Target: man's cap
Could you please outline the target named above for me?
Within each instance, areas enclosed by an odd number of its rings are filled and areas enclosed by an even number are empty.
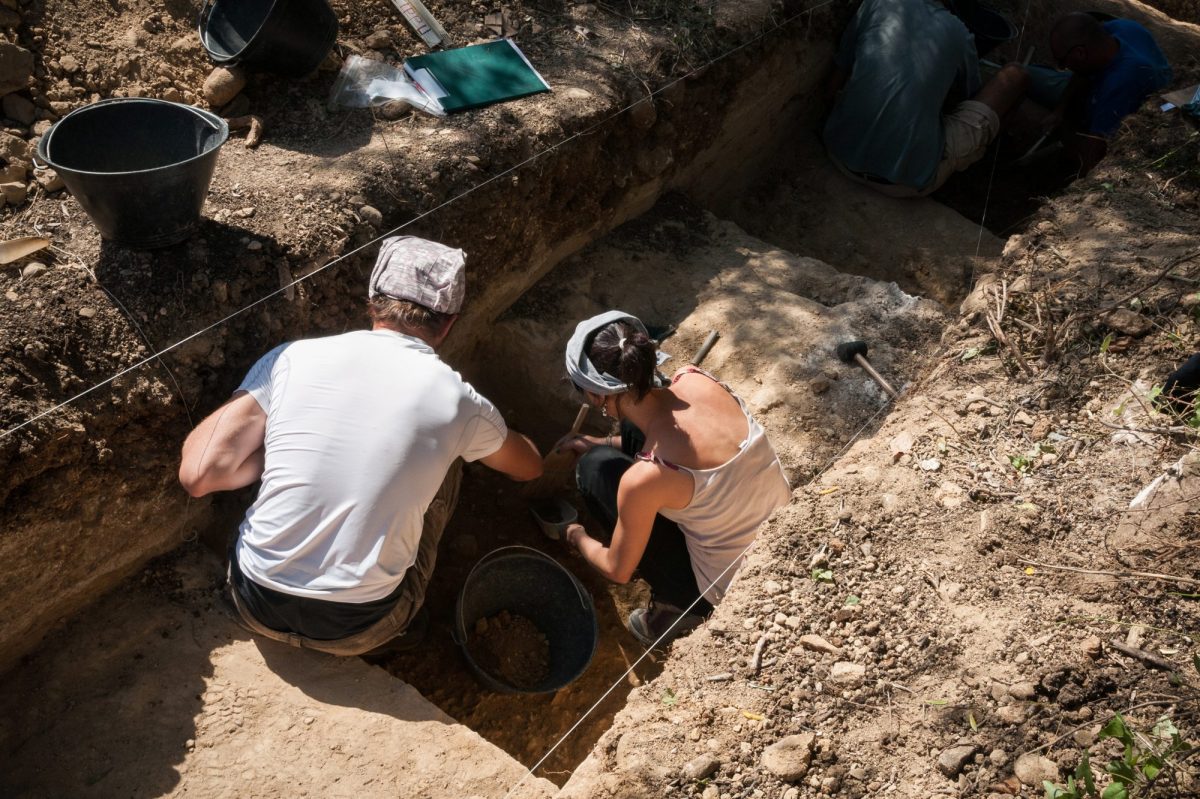
[[[454,314],[461,310],[465,292],[465,253],[460,249],[454,249],[438,243],[410,236],[386,238],[381,247],[370,278],[369,297],[384,296],[394,299],[414,302],[436,312]]]

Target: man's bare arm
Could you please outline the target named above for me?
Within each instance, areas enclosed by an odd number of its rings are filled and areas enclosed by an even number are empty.
[[[216,491],[236,489],[249,485],[260,479],[264,464],[264,445],[266,414],[251,395],[243,393],[233,398],[204,420],[192,431],[184,442],[179,475],[180,482],[191,496],[200,497]]]
[[[525,436],[510,429],[504,443],[495,453],[480,459],[481,463],[518,481],[528,481],[542,476],[542,458],[535,445]]]

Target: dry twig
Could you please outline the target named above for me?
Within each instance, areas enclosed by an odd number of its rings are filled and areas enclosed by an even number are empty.
[[[1134,571],[1118,571],[1094,570],[1039,562],[1018,557],[1019,562],[1034,566],[1054,570],[1066,571],[1074,573],[1116,577],[1130,579],[1148,579],[1182,583],[1200,585],[1200,580],[1177,576],[1158,573]]]
[[[1112,648],[1130,657],[1138,659],[1155,668],[1167,671],[1176,671],[1178,667],[1172,662],[1147,651],[1124,643],[1117,639],[1112,639],[1109,644]]]
[[[1034,373],[1028,365],[1020,352],[1003,330],[1001,324],[1003,320],[1008,298],[1007,281],[1002,281],[1000,290],[990,286],[988,290],[995,303],[995,310],[989,308],[986,314],[986,320],[990,331],[995,339],[1008,350],[1024,374],[1028,377],[1033,377]]]

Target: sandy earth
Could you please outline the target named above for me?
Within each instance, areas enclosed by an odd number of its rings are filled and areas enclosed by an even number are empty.
[[[5,754],[0,788],[6,796],[355,797],[362,796],[501,797],[525,772],[507,755],[437,709],[412,688],[357,659],[342,659],[251,639],[222,608],[216,589],[222,577],[215,559],[195,546],[161,563],[86,613],[24,670],[6,680],[0,715],[0,744]],[[515,796],[548,797],[551,784],[531,778]]]
[[[1147,746],[1156,721],[1169,717],[1192,748],[1200,738],[1200,680],[1195,669],[1200,538],[1195,522],[1194,436],[1183,422],[1150,413],[1152,386],[1196,348],[1195,282],[1200,271],[1198,140],[1193,130],[1148,110],[1131,119],[1103,168],[1046,201],[1003,243],[934,204],[894,204],[844,187],[808,159],[781,158],[778,174],[713,214],[673,201],[589,249],[520,301],[497,325],[494,367],[478,376],[530,429],[551,441],[574,410],[564,394],[547,394],[538,414],[522,396],[557,384],[556,361],[527,358],[556,348],[566,324],[588,312],[633,298],[631,312],[683,324],[668,345],[682,361],[710,328],[728,332],[707,364],[755,404],[798,483],[793,503],[765,526],[738,582],[710,622],[640,674],[592,718],[551,774],[568,797],[1023,796],[1041,796],[1040,777],[1063,781],[1090,747],[1097,770],[1116,753],[1097,733],[1114,712],[1125,712]],[[525,769],[383,671],[252,643],[215,607],[213,562],[189,549],[183,558],[148,570],[78,619],[4,680],[0,784],[14,795],[335,795],[499,796]],[[616,595],[601,603],[606,646],[594,673],[557,695],[535,700],[489,696],[452,680],[452,650],[434,613],[439,661],[423,674],[388,667],[527,766],[638,653],[619,632],[619,615],[638,598]],[[43,371],[28,371],[24,346],[42,338],[12,335],[11,374],[33,386],[8,413],[72,387],[84,376],[133,358],[139,345],[125,318],[82,280],[70,289],[66,258],[35,297],[10,269],[3,276],[21,300],[3,317],[17,323],[35,300],[74,319],[81,302],[94,302],[110,336],[92,362],[49,359]],[[265,265],[342,246],[356,234],[303,223],[347,206],[330,191],[299,220],[287,221],[288,198],[262,185],[255,196],[278,233]],[[866,330],[881,370],[909,388],[894,409],[859,431],[883,401],[858,372],[829,360],[829,344]],[[103,252],[93,236],[80,265],[97,253],[123,297],[150,285],[147,320],[188,285],[151,280],[153,259]],[[86,415],[62,431],[40,466],[75,482],[88,472],[79,447],[112,464],[90,436]],[[1169,41],[1180,82],[1199,81],[1197,30],[1149,13]],[[1186,749],[1143,796],[1200,796],[1195,749]],[[464,498],[466,523],[515,512],[495,484],[476,479]],[[163,377],[122,384],[113,407],[170,406],[174,397]],[[213,230],[214,253],[239,253],[215,279],[231,290],[248,264],[237,230]],[[192,353],[193,379],[228,382],[224,346]],[[119,488],[89,501],[83,521],[124,512]],[[447,534],[458,572],[470,561],[469,526]],[[7,230],[50,215],[54,204],[6,214]],[[216,185],[221,208],[233,213],[245,190],[235,183]],[[978,282],[957,318],[912,292],[949,301],[965,293]],[[346,300],[330,284],[319,308],[333,324]],[[1006,289],[1008,300],[996,326],[1013,347],[1004,345],[986,324]],[[526,521],[498,526],[512,540],[537,533]],[[46,342],[79,341],[91,327],[65,336],[47,323]],[[36,515],[39,499],[17,491],[5,497]],[[1138,508],[1129,502],[1163,474],[1162,487]],[[68,215],[64,242],[91,235]],[[1097,5],[1142,13],[1136,4],[1097,0]],[[200,264],[212,255],[189,246],[185,255]],[[1055,9],[1040,3],[1030,18],[1042,21]],[[895,278],[898,288],[853,276]],[[156,448],[163,433],[137,432]],[[185,32],[182,12],[164,23]],[[443,609],[454,590],[438,588]]]

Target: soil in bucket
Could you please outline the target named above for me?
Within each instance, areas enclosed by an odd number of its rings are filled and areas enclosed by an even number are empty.
[[[550,648],[547,638],[532,621],[522,616],[503,611],[495,616],[477,621],[469,645],[473,656],[480,667],[518,689],[533,690],[543,682],[549,674]]]

